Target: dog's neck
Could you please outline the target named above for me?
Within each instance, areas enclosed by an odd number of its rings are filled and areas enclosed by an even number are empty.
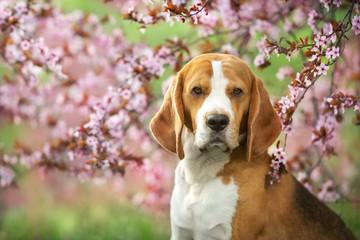
[[[215,147],[205,152],[200,150],[194,145],[195,139],[193,134],[185,130],[182,135],[183,143],[183,147],[185,156],[179,164],[183,164],[183,169],[182,174],[186,182],[191,184],[196,183],[202,183],[210,181],[217,177],[217,173],[223,169],[225,164],[230,161],[230,152],[224,152],[221,148]]]

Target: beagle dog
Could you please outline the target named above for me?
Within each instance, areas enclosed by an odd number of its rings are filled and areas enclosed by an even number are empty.
[[[268,148],[277,138],[281,131],[281,123],[272,106],[262,82],[243,61],[236,57],[226,54],[203,54],[188,62],[172,81],[160,109],[150,122],[150,131],[162,147],[178,156],[180,160],[175,171],[175,184],[171,200],[171,240],[179,240],[242,239],[246,240],[259,239],[263,240],[324,239],[356,239],[338,216],[303,187],[292,175],[285,172],[281,175],[281,181],[270,188],[266,186],[266,176],[270,169],[271,158],[267,152]]]

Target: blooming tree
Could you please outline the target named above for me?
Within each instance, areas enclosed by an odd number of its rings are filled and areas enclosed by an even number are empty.
[[[280,95],[274,97],[274,107],[281,120],[284,134],[272,152],[273,158],[267,178],[270,186],[275,187],[282,171],[291,171],[312,192],[324,201],[333,201],[342,196],[351,200],[358,197],[352,187],[359,175],[350,167],[358,163],[351,159],[358,157],[359,152],[348,153],[346,138],[340,132],[352,116],[355,126],[347,127],[356,129],[360,122],[360,53],[359,49],[360,17],[358,1],[325,0],[315,1],[290,1],[272,0],[268,1],[206,0],[193,1],[181,0],[154,1],[140,0],[107,0],[102,2],[118,9],[124,20],[138,23],[138,30],[142,32],[151,31],[152,25],[163,24],[172,29],[190,25],[191,37],[168,39],[153,48],[145,43],[130,43],[121,29],[114,27],[111,33],[104,30],[104,25],[112,21],[111,16],[98,16],[77,11],[65,14],[49,2],[2,0],[0,4],[0,52],[1,62],[6,68],[0,86],[0,115],[13,123],[24,124],[43,136],[41,148],[18,142],[11,153],[0,152],[0,185],[4,188],[12,185],[16,179],[16,166],[20,164],[28,168],[40,167],[47,170],[58,169],[81,179],[93,179],[100,182],[125,175],[125,170],[145,183],[142,194],[134,194],[133,199],[136,203],[159,207],[168,205],[170,187],[167,183],[170,176],[171,167],[160,161],[166,153],[150,138],[147,123],[156,110],[162,96],[155,93],[151,82],[170,77],[166,73],[167,68],[175,74],[185,62],[200,53],[219,52],[237,55],[264,73],[279,61],[283,63],[272,80],[264,79],[267,85],[288,86],[287,90],[280,87]],[[333,159],[345,170],[341,172],[331,170],[327,164]],[[164,92],[170,80],[163,83]]]

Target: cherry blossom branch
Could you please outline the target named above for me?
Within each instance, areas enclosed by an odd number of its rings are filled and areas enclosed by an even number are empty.
[[[206,0],[204,4],[200,3],[198,3],[194,5],[188,9],[182,6],[177,6],[173,4],[172,4],[171,0],[167,0],[167,4],[168,5],[164,6],[164,12],[169,12],[178,17],[178,19],[182,21],[183,23],[189,18],[193,18],[195,24],[197,24],[198,23],[197,16],[199,14],[204,10],[206,10],[205,6],[206,7],[212,0]],[[207,15],[207,11],[205,14]]]
[[[299,51],[306,47],[311,47],[308,52],[304,53],[305,56],[312,57],[309,61],[304,63],[304,70],[298,74],[289,87],[291,92],[289,97],[283,97],[280,101],[275,103],[275,109],[278,113],[282,121],[285,132],[284,149],[286,148],[287,139],[288,135],[292,130],[291,126],[292,122],[292,117],[307,92],[323,74],[326,75],[326,72],[329,68],[329,66],[335,64],[345,49],[345,44],[344,42],[340,51],[339,49],[339,45],[342,40],[347,38],[345,33],[351,29],[347,27],[351,19],[349,19],[345,27],[341,29],[341,33],[335,44],[334,38],[330,38],[341,28],[334,29],[331,34],[323,36],[319,34],[315,37],[315,43],[309,44],[307,37],[305,40],[300,37],[301,43],[296,44],[295,42],[286,41],[291,46],[287,48],[281,46],[282,37],[279,42],[266,39],[265,53],[270,56],[273,51],[277,52],[279,54],[285,54],[290,61],[291,54],[295,51]],[[318,159],[318,160],[314,168],[310,169],[310,172],[322,163],[322,160],[325,153],[331,153],[335,150],[327,145],[325,145],[325,149]],[[315,131],[313,132],[319,136],[313,142],[324,137],[327,138],[331,136],[332,132],[324,132]],[[315,122],[318,122],[319,115],[316,102],[313,97],[313,104],[315,116]],[[342,24],[347,17],[350,17],[354,5],[354,1],[341,23]],[[329,40],[333,42],[336,48],[326,49]],[[271,176],[277,176],[277,171],[272,165],[272,171],[268,173]],[[325,56],[329,61],[325,64],[321,62],[320,56]],[[262,65],[258,65],[259,69],[265,67],[268,65],[265,61]],[[273,155],[273,162],[277,160]],[[333,81],[330,85],[332,90]]]
[[[340,38],[341,40],[344,36],[346,39],[345,33],[349,31],[352,27],[352,24],[351,19],[352,13],[354,6],[357,1],[358,0],[353,0],[349,9],[342,20],[341,21],[338,26],[329,36],[330,37],[334,34],[338,32],[339,30],[341,33]],[[340,42],[339,40],[336,44],[337,48],[339,46]],[[348,20],[344,26],[343,24],[346,18]],[[349,25],[349,29],[348,27]]]

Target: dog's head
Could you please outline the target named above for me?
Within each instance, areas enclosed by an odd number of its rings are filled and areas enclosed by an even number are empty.
[[[207,151],[216,146],[225,152],[230,152],[241,143],[246,144],[247,160],[251,159],[251,155],[262,153],[276,140],[281,131],[281,126],[279,118],[274,111],[266,91],[261,80],[255,76],[246,63],[234,56],[223,54],[204,54],[195,58],[185,65],[178,75],[173,79],[160,109],[150,123],[150,128],[155,138],[165,149],[178,155],[179,159],[185,158],[181,138],[183,126],[194,135],[194,144],[201,151]]]

